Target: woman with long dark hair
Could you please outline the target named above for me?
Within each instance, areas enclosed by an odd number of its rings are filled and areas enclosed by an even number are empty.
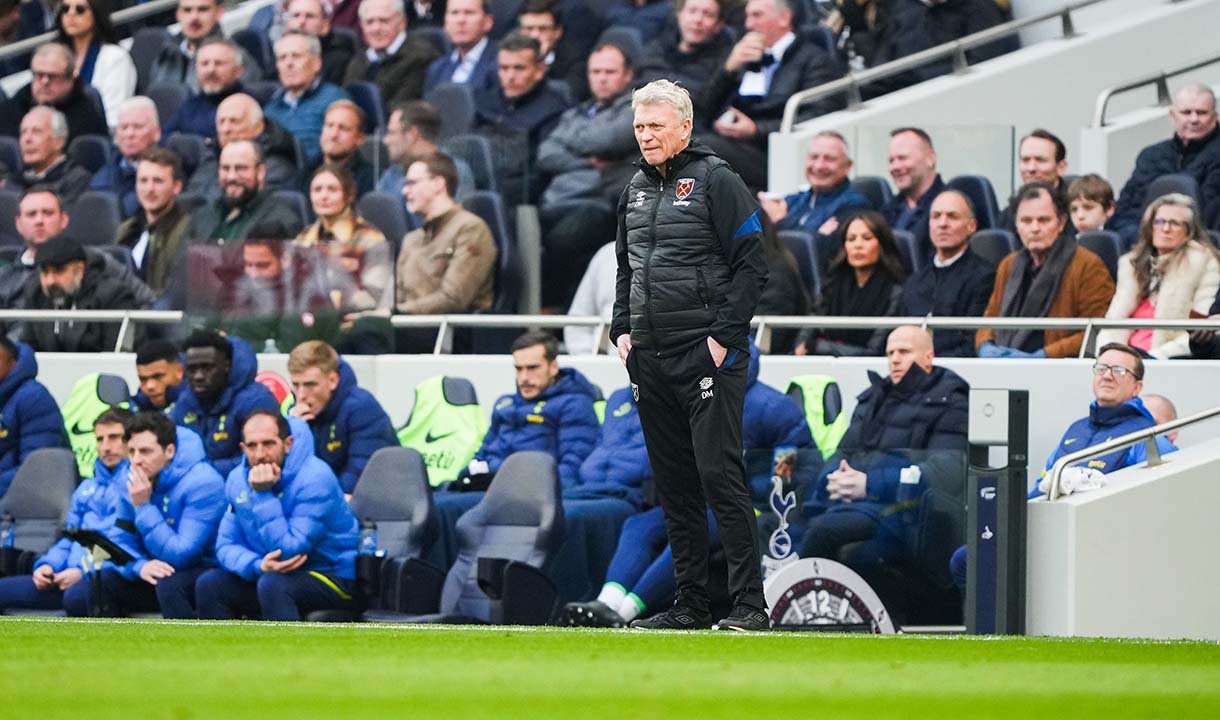
[[[888,223],[880,213],[867,209],[849,217],[842,225],[839,235],[841,247],[830,263],[821,295],[814,307],[814,316],[895,316],[900,308],[902,284],[906,274],[899,251]],[[814,354],[844,356],[882,354],[888,330],[817,328],[806,328],[798,337],[794,354],[801,355]]]
[[[134,95],[137,79],[136,69],[128,52],[118,45],[110,16],[112,9],[111,0],[61,0],[56,21],[57,41],[73,49],[76,57],[75,72],[84,83],[92,85],[101,95],[108,125],[112,129],[117,126],[117,114],[120,103]]]

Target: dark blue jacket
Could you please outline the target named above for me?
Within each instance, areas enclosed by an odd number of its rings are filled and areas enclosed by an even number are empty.
[[[135,190],[135,167],[120,153],[114,150],[112,159],[94,174],[89,185],[90,190],[106,192],[114,194],[118,200],[121,215],[124,219],[132,217],[141,210]]]
[[[163,136],[167,138],[174,133],[197,135],[216,142],[217,136],[215,118],[219,104],[229,96],[245,90],[240,82],[215,94],[193,94],[184,101],[162,127]]]
[[[880,211],[893,230],[902,230],[912,233],[916,239],[916,247],[926,263],[930,263],[935,251],[930,241],[929,224],[930,208],[933,201],[946,187],[941,177],[937,175],[933,184],[919,200],[914,208],[908,208],[906,198],[900,194],[896,194]]]
[[[187,383],[184,379],[178,386],[167,386],[166,391],[167,406],[162,410],[167,414],[172,414],[175,405],[183,389],[187,387]],[[138,412],[139,411],[144,411],[157,410],[152,405],[148,397],[144,394],[142,390],[138,390],[132,400]]]
[[[489,38],[488,43],[465,84],[469,85],[476,97],[482,92],[499,89],[498,68],[498,44]],[[451,78],[459,63],[454,57],[456,51],[451,51],[439,57],[429,65],[424,83],[424,95],[426,100],[433,89],[439,85],[452,82]]]
[[[996,268],[967,246],[962,256],[947,267],[941,269],[930,262],[903,283],[901,315],[919,316],[978,317],[983,315],[994,287]],[[933,334],[935,355],[939,357],[976,357],[974,344],[975,331],[939,329]]]
[[[580,482],[579,467],[592,450],[598,438],[599,426],[593,405],[597,392],[591,383],[578,371],[572,368],[561,368],[555,383],[533,400],[525,400],[517,393],[502,395],[495,404],[489,428],[475,457],[488,463],[490,473],[496,472],[507,457],[514,452],[532,450],[547,452],[555,457],[562,486],[565,490]]]
[[[845,179],[839,186],[827,192],[814,194],[811,189],[785,196],[787,205],[787,215],[776,224],[776,230],[802,230],[819,235],[819,228],[832,216],[837,218],[841,224],[852,214],[862,210],[873,209],[869,200],[854,190],[849,180]]]
[[[616,497],[626,500],[639,508],[643,503],[643,483],[653,477],[637,408],[630,387],[623,387],[612,393],[607,401],[605,417],[596,446],[580,466],[578,483],[566,488],[563,497],[579,499],[605,497]]]
[[[1129,238],[1137,238],[1148,185],[1160,176],[1171,174],[1184,174],[1192,176],[1198,182],[1201,220],[1208,227],[1212,227],[1220,207],[1220,127],[1207,136],[1196,141],[1183,142],[1176,136],[1144,148],[1137,157],[1133,171],[1118,197],[1115,213],[1105,226]]]
[[[879,518],[884,509],[897,501],[901,469],[911,465],[919,465],[925,476],[932,472],[964,471],[967,436],[969,385],[948,368],[934,366],[929,373],[913,364],[898,385],[870,371],[871,386],[860,394],[848,428],[835,453],[824,464],[814,492],[808,495],[804,505],[806,516],[827,508],[833,511],[857,511]],[[848,503],[830,500],[827,488],[828,477],[844,459],[854,468],[867,474],[866,498]],[[922,480],[918,487],[908,488],[912,496],[919,496],[927,485]]]
[[[748,455],[752,451],[761,451],[768,455],[767,470],[749,477],[751,495],[756,501],[764,502],[770,491],[770,460],[776,447],[789,446],[801,449],[816,448],[803,411],[791,398],[766,384],[758,381],[760,352],[751,340],[750,347],[751,351],[743,413],[743,447]]]
[[[202,437],[208,460],[223,477],[242,461],[241,442],[241,429],[247,417],[256,410],[265,409],[279,413],[279,405],[269,390],[255,381],[258,360],[249,344],[240,338],[227,337],[232,351],[232,359],[226,387],[212,406],[204,409],[188,383],[184,384],[169,415],[177,425],[188,427]]]
[[[131,541],[123,544],[136,550],[137,559],[121,568],[120,573],[133,581],[149,559],[158,559],[180,570],[215,565],[214,547],[218,526],[225,509],[223,478],[207,462],[201,438],[186,427],[177,427],[174,457],[155,480],[150,501],[135,509],[125,487],[117,488],[116,526],[132,535]]]
[[[34,450],[47,447],[69,447],[62,416],[57,404],[45,387],[36,380],[38,369],[34,351],[25,343],[17,343],[17,360],[9,372],[0,382],[0,497],[6,492],[21,463]]]
[[[221,522],[215,550],[221,567],[253,583],[261,574],[261,560],[267,554],[278,549],[283,560],[305,552],[309,557],[299,571],[320,573],[348,580],[355,580],[355,561],[359,532],[357,519],[344,499],[342,489],[330,467],[312,454],[313,440],[307,424],[298,418],[288,417],[293,441],[282,468],[280,481],[269,491],[253,491],[248,482],[249,465],[244,461],[229,474],[224,491],[231,507]]]
[[[1047,459],[1043,474],[1049,473],[1055,462],[1064,455],[1091,447],[1124,435],[1154,426],[1155,421],[1140,398],[1136,397],[1122,404],[1112,407],[1101,407],[1094,400],[1090,405],[1089,415],[1074,422],[1063,435],[1059,444]],[[1106,474],[1147,460],[1146,446],[1141,443],[1087,460],[1084,466]],[[1162,455],[1178,449],[1166,438],[1160,435],[1157,439],[1158,449]],[[1035,498],[1043,495],[1036,485],[1029,491],[1029,498]]]
[[[126,493],[125,483],[128,461],[123,459],[114,469],[107,468],[99,459],[94,462],[93,477],[83,479],[71,496],[69,511],[64,520],[63,527],[93,530],[114,537],[115,517],[120,491]],[[81,567],[81,561],[88,551],[82,546],[63,536],[34,564],[35,569],[44,564],[57,573],[71,567]]]
[[[327,405],[309,424],[314,437],[314,451],[317,457],[326,462],[337,475],[344,492],[350,494],[356,485],[360,475],[372,454],[381,448],[397,445],[397,438],[390,419],[373,395],[357,385],[355,374],[346,361],[340,359],[338,371],[339,383]]]

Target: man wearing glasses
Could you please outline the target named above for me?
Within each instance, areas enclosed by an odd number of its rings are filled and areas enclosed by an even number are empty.
[[[30,83],[23,87],[6,103],[0,105],[0,135],[19,137],[21,120],[34,106],[45,105],[60,111],[67,119],[68,133],[67,142],[80,135],[91,134],[110,135],[101,103],[95,103],[86,93],[84,84],[74,75],[75,57],[73,51],[60,43],[49,43],[39,47],[30,63],[32,77]]]
[[[1141,398],[1145,368],[1139,352],[1127,345],[1116,342],[1102,346],[1092,367],[1093,373],[1092,387],[1095,398],[1087,416],[1076,421],[1068,428],[1054,452],[1048,458],[1043,475],[1044,479],[1049,477],[1049,470],[1060,457],[1157,424],[1156,420]],[[1085,466],[1105,474],[1146,461],[1146,449],[1143,442],[1135,445],[1089,459]],[[1163,455],[1176,449],[1168,439],[1162,436],[1157,438],[1158,448]],[[1030,491],[1030,498],[1040,497],[1045,491],[1042,483]]]

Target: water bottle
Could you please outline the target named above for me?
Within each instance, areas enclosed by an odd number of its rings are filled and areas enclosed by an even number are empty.
[[[375,556],[378,549],[376,523],[367,519],[361,522],[358,550],[358,554],[362,556]]]
[[[10,515],[5,515],[0,522],[0,547],[7,548],[13,548],[15,544],[14,518]]]

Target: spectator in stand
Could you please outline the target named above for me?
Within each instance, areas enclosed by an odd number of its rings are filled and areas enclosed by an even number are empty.
[[[457,183],[456,170],[452,161],[442,153],[414,160],[408,168],[404,190],[409,209],[424,218],[424,226],[405,235],[397,261],[396,284],[396,309],[397,313],[418,314],[465,313],[490,309],[494,298],[494,275],[498,252],[490,230],[484,221],[455,202],[450,189]],[[398,332],[398,352],[431,352],[435,331],[426,330],[421,332]]]
[[[373,190],[377,180],[373,167],[359,152],[365,138],[366,114],[353,101],[342,99],[332,103],[326,110],[319,143],[322,155],[321,161],[326,164],[345,168],[355,181],[357,190],[353,200]]]
[[[298,190],[297,153],[299,145],[295,139],[273,120],[265,118],[257,100],[243,93],[236,93],[223,100],[217,108],[215,125],[220,155],[234,141],[242,140],[253,141],[258,147],[266,170],[265,185],[272,189]],[[209,157],[196,168],[186,192],[212,200],[218,199],[223,193],[223,186],[215,181],[218,164],[216,157]]]
[[[65,602],[70,615],[123,616],[131,612],[159,612],[167,619],[195,619],[197,600],[194,591],[196,578],[216,564],[214,546],[219,523],[226,510],[223,478],[208,464],[201,439],[192,430],[176,426],[163,412],[141,412],[126,422],[124,438],[129,447],[130,461],[125,486],[117,489],[115,523],[121,545],[135,556],[134,561],[118,568],[105,568],[94,581],[101,589],[87,595],[85,607]]]
[[[760,189],[766,186],[767,148],[768,136],[779,129],[785,105],[791,94],[834,80],[842,73],[837,61],[806,38],[793,32],[793,13],[791,0],[749,0],[746,9],[746,34],[734,47],[723,64],[712,77],[697,103],[697,114],[711,129],[704,139],[716,154],[726,160],[750,187]],[[827,100],[804,105],[797,120],[806,120],[834,109],[834,101]]]
[[[1088,174],[1076,178],[1069,184],[1066,197],[1068,203],[1071,220],[1078,233],[1096,230],[1103,230],[1115,212],[1115,201],[1113,189],[1108,181],[1096,174]]]
[[[685,87],[696,98],[702,93],[708,80],[714,76],[732,49],[731,35],[724,31],[724,23],[730,0],[679,0],[676,14],[677,32],[662,32],[646,46],[644,55],[638,64],[637,79],[642,84],[663,78],[669,79]]]
[[[336,308],[345,314],[373,311],[389,312],[393,302],[393,250],[383,233],[354,212],[354,204],[358,197],[354,180],[345,168],[327,163],[320,166],[310,178],[309,193],[312,208],[318,220],[296,237],[295,243],[298,248],[314,248],[329,259],[336,277],[331,284],[333,296],[337,296]]]
[[[0,49],[23,38],[20,32],[24,1],[20,0],[0,0]],[[28,67],[28,55],[0,60],[0,76],[8,76],[19,72]]]
[[[268,169],[258,142],[242,139],[227,143],[222,150],[218,164],[221,198],[194,211],[186,233],[187,240],[238,240],[247,238],[251,229],[260,223],[276,223],[287,231],[290,236],[300,231],[300,221],[295,211],[289,206],[274,201],[266,183]]]
[[[49,239],[62,233],[68,226],[69,218],[54,190],[46,186],[33,186],[25,190],[19,201],[14,224],[17,232],[25,244],[25,249],[12,263],[0,269],[0,306],[11,308],[20,307],[21,297],[28,278],[35,274],[35,254],[38,247]]]
[[[102,413],[92,424],[97,448],[92,477],[84,478],[72,494],[64,527],[80,528],[113,535],[119,479],[124,479],[128,465],[126,444],[124,440],[124,423],[133,414],[124,408],[114,407]],[[64,536],[35,562],[32,575],[0,577],[0,612],[12,609],[60,610],[70,603],[82,607],[91,584],[84,580],[82,560],[88,551]],[[4,356],[6,340],[0,340],[0,358]],[[3,393],[3,381],[0,377],[0,393]]]
[[[169,295],[175,299],[173,306],[181,307],[182,288],[174,285],[185,285],[185,245],[183,241],[191,218],[177,203],[182,190],[183,174],[181,162],[173,152],[160,147],[150,147],[137,156],[135,185],[140,211],[120,225],[116,234],[116,242],[131,251],[133,265],[138,276],[159,296]]]
[[[318,138],[323,126],[323,117],[328,107],[335,101],[347,98],[347,94],[338,86],[326,81],[322,76],[322,50],[320,40],[302,30],[288,30],[275,44],[276,66],[281,87],[264,107],[265,116],[275,121],[286,131],[297,138],[305,154],[305,161],[308,166],[316,164],[320,154]]]
[[[830,262],[821,298],[814,305],[814,316],[893,316],[898,314],[906,272],[889,226],[881,215],[875,211],[865,210],[847,219],[840,231],[841,249]],[[795,349],[797,355],[831,355],[836,356],[879,355],[883,349],[887,331],[883,329],[823,329],[807,328],[799,334]]]
[[[1170,174],[1188,174],[1198,181],[1203,225],[1214,228],[1220,218],[1220,131],[1218,127],[1215,95],[1207,85],[1191,84],[1178,90],[1169,113],[1175,131],[1173,137],[1146,147],[1138,155],[1131,175],[1120,193],[1115,214],[1109,225],[1128,239],[1134,239],[1138,234],[1148,185],[1159,176]]]
[[[429,65],[424,86],[424,97],[428,96],[435,87],[444,83],[468,84],[476,95],[495,91],[498,85],[497,71],[498,49],[494,41],[488,37],[494,22],[491,12],[491,0],[448,0],[444,17],[444,30],[452,50],[449,54],[440,56]]]
[[[219,36],[204,41],[196,53],[194,75],[197,88],[179,107],[165,125],[164,134],[168,136],[177,133],[197,135],[213,141],[217,141],[217,126],[216,117],[219,105],[227,98],[243,91],[243,55],[239,47],[231,41]]]
[[[936,168],[937,157],[930,136],[920,128],[906,127],[892,130],[888,153],[889,172],[898,192],[881,211],[892,229],[910,232],[916,237],[916,246],[927,262],[935,253],[930,241],[928,218],[932,202],[946,187]]]
[[[845,218],[861,210],[874,209],[866,198],[853,189],[849,177],[852,165],[845,137],[834,131],[823,131],[814,136],[810,143],[806,158],[805,176],[809,186],[807,190],[791,194],[781,199],[773,199],[766,193],[758,193],[759,203],[779,230],[799,229],[818,235],[829,236],[835,234]]]
[[[1107,268],[1097,255],[1077,245],[1075,239],[1063,232],[1067,221],[1067,208],[1063,198],[1049,184],[1036,182],[1021,188],[1017,194],[1017,228],[1023,247],[1005,258],[997,268],[995,284],[984,317],[1047,317],[1092,318],[1102,317],[1114,294],[1114,283]],[[984,328],[977,331],[975,343],[980,357],[1071,357],[1078,354],[1084,333],[1076,330],[1013,330]]]
[[[157,108],[152,100],[141,95],[124,100],[117,110],[117,125],[114,135],[117,151],[103,167],[95,173],[88,189],[113,193],[118,199],[122,218],[129,218],[137,214],[140,209],[136,186],[136,162],[144,151],[157,145],[161,137]]]
[[[69,447],[63,419],[55,400],[43,385],[36,380],[38,369],[34,349],[24,344],[16,343],[0,334],[0,415],[3,419],[4,432],[0,436],[0,498],[6,493],[19,467],[33,451],[46,447]]]
[[[633,76],[630,62],[620,47],[602,43],[589,57],[587,66],[592,99],[564,112],[555,128],[542,142],[538,150],[537,171],[550,178],[541,198],[545,228],[544,239],[544,306],[566,307],[572,298],[577,280],[598,248],[613,240],[616,224],[612,206],[636,169],[631,162],[639,153],[634,137],[634,118],[629,91]],[[599,214],[586,204],[560,214],[552,210],[558,203],[578,200],[603,200],[604,208]]]
[[[113,128],[118,124],[118,111],[122,102],[134,95],[137,81],[136,69],[129,53],[117,44],[117,37],[111,19],[111,0],[61,0],[57,17],[57,33],[55,41],[73,48],[76,59],[75,73],[81,81],[94,87],[101,97],[108,125]]]
[[[599,423],[593,405],[599,392],[576,368],[560,368],[557,359],[559,346],[552,334],[532,330],[520,336],[512,344],[511,351],[516,372],[516,393],[501,396],[494,404],[490,425],[479,449],[468,467],[459,476],[458,486],[463,486],[463,479],[471,479],[468,489],[483,490],[506,459],[515,452],[533,450],[548,452],[555,457],[561,487],[565,490],[580,483],[580,466],[593,449],[598,437]]]
[[[610,0],[605,9],[604,22],[607,27],[621,26],[632,28],[639,32],[643,41],[647,42],[651,40],[666,27],[672,11],[671,3],[666,0]]]
[[[300,418],[308,423],[314,438],[314,454],[328,464],[337,476],[344,493],[349,496],[354,491],[361,474],[371,455],[381,448],[398,446],[397,438],[389,417],[373,395],[357,385],[356,375],[348,363],[326,342],[315,340],[300,344],[291,351],[287,362],[296,402],[288,414]]]
[[[135,362],[139,388],[133,400],[134,407],[142,412],[152,410],[170,413],[183,387],[183,378],[184,372],[179,350],[174,344],[166,340],[148,340],[137,347]]]
[[[932,261],[910,277],[904,285],[900,315],[921,316],[974,317],[982,316],[995,283],[995,268],[971,249],[970,238],[977,229],[974,207],[968,197],[957,190],[944,190],[932,203],[929,220],[931,241],[936,253]],[[938,328],[933,334],[935,354],[940,357],[975,357],[973,332]]]
[[[76,57],[72,50],[61,43],[47,43],[36,50],[30,63],[31,80],[6,102],[0,105],[0,135],[19,137],[21,121],[32,108],[39,105],[48,106],[61,112],[67,120],[67,140],[86,134],[109,135],[109,128],[104,114],[86,91],[85,83],[75,76]]]
[[[1043,182],[1053,187],[1056,193],[1066,197],[1067,186],[1062,181],[1067,170],[1066,147],[1060,139],[1048,131],[1039,128],[1032,131],[1020,141],[1018,152],[1019,171],[1022,183]],[[1000,215],[997,226],[1015,233],[1015,197]],[[1074,236],[1077,232],[1069,217],[1065,232]]]
[[[477,130],[495,143],[502,195],[509,205],[536,201],[542,183],[532,170],[540,143],[556,126],[562,114],[570,104],[564,94],[545,82],[546,67],[542,61],[539,44],[535,39],[514,30],[501,41],[498,51],[498,85],[476,97]]]
[[[12,172],[0,162],[0,188],[9,187],[20,191],[37,185],[52,187],[66,204],[71,204],[88,188],[92,175],[87,169],[74,163],[65,153],[68,137],[68,126],[64,113],[47,106],[36,106],[29,111],[21,121],[19,142],[23,171],[19,174]]]
[[[39,245],[35,253],[38,276],[27,279],[20,306],[32,310],[132,310],[146,308],[156,298],[147,286],[130,276],[100,254],[87,255],[79,242],[64,235],[58,235]],[[120,330],[119,322],[64,321],[25,323],[21,338],[35,350],[42,352],[115,352]]]
[[[405,178],[405,168],[413,158],[422,157],[438,152],[437,142],[441,127],[441,117],[434,107],[425,101],[409,101],[394,108],[388,119],[384,141],[391,164],[378,181],[377,190],[397,196],[402,196]],[[475,189],[472,170],[466,161],[452,157],[458,172],[458,184],[453,197],[459,201]],[[422,219],[416,218],[416,226],[422,223]]]
[[[344,76],[351,58],[360,50],[357,44],[353,44],[349,36],[332,32],[332,9],[330,4],[321,0],[287,0],[282,7],[283,31],[303,31],[317,38],[321,44],[322,74],[324,81],[338,85],[344,82]]]
[[[1119,259],[1116,289],[1105,317],[1114,319],[1135,318],[1184,319],[1207,316],[1220,288],[1220,254],[1201,223],[1200,213],[1192,197],[1178,193],[1172,193],[1154,200],[1145,211],[1138,244]],[[1151,357],[1160,359],[1187,357],[1191,354],[1188,332],[1182,330],[1106,329],[1098,333],[1097,344],[1123,343]]]
[[[260,619],[272,621],[299,621],[312,610],[354,610],[355,564],[360,528],[329,465],[313,455],[314,440],[306,423],[298,418],[287,419],[272,410],[255,412],[240,426],[246,457],[227,478],[224,492],[233,510],[223,515],[215,548],[220,566],[200,576],[195,589],[201,619]]]
[[[238,338],[222,336],[214,331],[197,330],[185,342],[184,356],[187,384],[181,391],[169,415],[175,424],[187,427],[203,438],[208,461],[223,477],[241,463],[239,428],[243,426],[247,418],[261,410],[278,413],[279,405],[269,390],[255,381],[257,359],[249,344]]]
[[[570,91],[571,98],[583,100],[589,97],[586,62],[588,55],[564,34],[564,15],[559,0],[526,0],[517,16],[517,30],[539,41],[543,61],[546,66],[548,79],[564,83]]]
[[[150,70],[148,85],[150,87],[159,83],[185,84],[194,92],[202,89],[196,82],[197,75],[194,66],[198,59],[197,52],[207,41],[225,37],[219,23],[224,11],[224,0],[178,0],[176,15],[180,30],[156,57]],[[236,64],[241,70],[241,79],[248,82],[260,79],[261,67],[242,50],[238,49],[243,58]]]
[[[383,104],[388,106],[419,98],[423,95],[425,79],[431,65],[440,53],[428,40],[409,34],[402,0],[363,0],[359,8],[360,25],[368,48],[362,53],[355,54],[346,68],[345,82],[366,81],[376,83],[381,93]]]

